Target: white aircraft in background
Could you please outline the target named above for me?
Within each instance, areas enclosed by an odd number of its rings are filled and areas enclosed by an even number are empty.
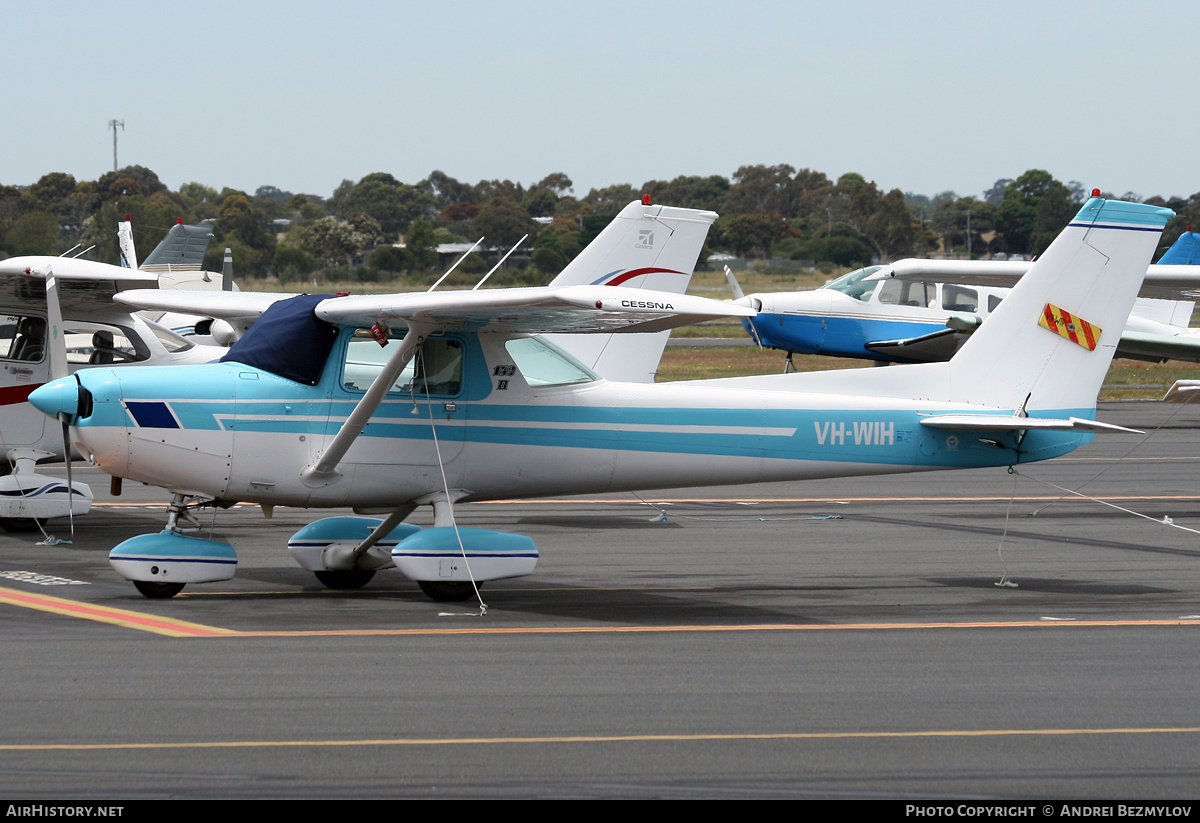
[[[86,513],[92,502],[92,491],[83,483],[65,484],[59,479],[36,473],[35,463],[63,459],[63,433],[25,401],[30,392],[51,378],[51,350],[45,338],[49,308],[46,285],[52,272],[61,306],[68,371],[98,365],[169,365],[210,362],[225,354],[227,347],[199,344],[200,336],[182,338],[130,306],[114,301],[125,288],[159,288],[142,299],[141,307],[154,310],[151,317],[225,340],[235,339],[281,294],[230,293],[228,254],[224,282],[201,269],[210,230],[179,223],[139,268],[128,220],[118,230],[122,267],[71,258],[41,257],[0,260],[0,443],[0,453],[7,454],[6,476],[0,476],[0,527],[15,531],[33,531],[43,519]],[[715,213],[652,205],[646,200],[628,205],[552,282],[554,286],[617,283],[628,289],[648,288],[675,293],[685,292]],[[614,379],[651,382],[670,331],[635,336],[634,346],[605,334],[563,343],[592,368]],[[193,313],[213,304],[214,313],[206,318]]]
[[[71,257],[27,256],[0,260],[0,455],[0,528],[11,531],[34,531],[41,521],[56,517],[85,514],[90,508],[93,493],[85,483],[70,483],[36,472],[36,463],[63,460],[65,438],[58,425],[48,425],[45,417],[25,401],[29,393],[52,378],[52,349],[61,338],[63,367],[68,372],[92,366],[162,365],[209,362],[223,355],[227,348],[198,345],[112,301],[113,295],[124,289],[160,287],[160,274],[138,269],[128,219],[117,229],[124,267]]]
[[[725,273],[736,298],[759,311],[757,316],[742,323],[759,345],[787,352],[789,364],[793,353],[821,354],[889,362],[935,362],[949,359],[978,325],[1000,304],[1018,278],[1030,268],[1030,262],[963,261],[908,259],[891,264],[856,270],[811,291],[744,294],[730,270]],[[1200,361],[1200,330],[1188,329],[1195,303],[1174,298],[1200,289],[1200,269],[1194,268],[1197,235],[1187,232],[1170,248],[1158,265],[1149,266],[1145,283],[1121,334],[1116,356],[1159,361],[1166,359]]]
[[[302,297],[274,304],[217,365],[127,370],[89,369],[39,388],[29,400],[46,414],[68,423],[79,453],[110,474],[164,487],[173,494],[166,531],[125,541],[110,552],[110,563],[148,597],[173,597],[185,584],[230,579],[236,570],[236,552],[228,543],[181,534],[196,507],[247,501],[264,506],[352,507],[359,516],[319,519],[290,538],[289,549],[299,564],[332,588],[360,588],[381,568],[396,567],[435,599],[466,599],[479,581],[531,574],[538,552],[528,536],[454,526],[455,502],[1010,465],[1067,454],[1098,431],[1123,429],[1095,421],[1095,400],[1159,236],[1172,211],[1093,196],[986,322],[950,361],[889,368],[651,384],[609,382],[536,334],[601,334],[660,330],[717,315],[753,317],[753,309],[690,296],[594,285],[326,298]],[[420,505],[432,505],[436,526],[425,530],[401,522]]]

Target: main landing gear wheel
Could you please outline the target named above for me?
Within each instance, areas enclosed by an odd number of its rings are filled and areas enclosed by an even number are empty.
[[[147,581],[133,581],[134,585],[139,592],[144,596],[151,599],[166,599],[171,598],[183,590],[185,583],[166,583]]]
[[[469,582],[418,581],[421,590],[431,599],[437,602],[461,602],[471,599],[475,593],[475,587]],[[478,583],[479,589],[484,584]]]
[[[38,531],[40,527],[45,525],[47,519],[25,518],[0,518],[0,529],[12,533],[28,533]]]
[[[337,590],[354,590],[363,588],[375,575],[375,570],[327,570],[314,572],[317,580],[327,587]]]

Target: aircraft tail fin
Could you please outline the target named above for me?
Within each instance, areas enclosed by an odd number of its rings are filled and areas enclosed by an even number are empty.
[[[949,362],[949,400],[1034,412],[1092,409],[1162,230],[1173,212],[1165,208],[1092,197],[1005,299]]]
[[[1157,262],[1158,265],[1200,265],[1200,233],[1193,232],[1189,229],[1179,237]]]
[[[142,263],[142,268],[149,270],[159,266],[162,271],[171,268],[181,269],[188,268],[199,270],[202,266],[209,241],[214,232],[212,227],[207,225],[188,226],[183,224],[181,219]]]
[[[604,230],[551,282],[549,286],[590,285],[608,285],[647,289],[678,294],[686,292],[712,222],[719,216],[714,212],[647,204],[635,201],[624,208]],[[545,335],[606,379],[630,382],[652,382],[670,332],[652,334],[622,335]]]
[[[118,242],[120,257],[120,266],[123,268],[138,269],[138,263],[129,215],[125,215],[126,219],[118,224]]]

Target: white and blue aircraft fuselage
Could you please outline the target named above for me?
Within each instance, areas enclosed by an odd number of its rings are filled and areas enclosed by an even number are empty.
[[[47,414],[69,417],[79,451],[111,474],[162,486],[176,494],[178,512],[186,499],[316,507],[348,507],[387,519],[331,518],[301,530],[290,544],[295,558],[330,585],[361,586],[374,570],[394,565],[434,596],[467,596],[469,581],[529,573],[537,554],[530,540],[495,531],[453,529],[452,505],[462,501],[1010,465],[1063,455],[1109,426],[1095,421],[1095,398],[1159,234],[1171,211],[1094,197],[986,323],[950,362],[890,368],[656,384],[610,383],[534,333],[598,333],[657,330],[719,314],[751,316],[749,309],[694,297],[599,286],[310,299],[264,316],[219,364],[172,369],[92,370],[38,389],[30,400]],[[183,584],[231,577],[234,551],[221,542],[179,537],[174,529],[123,543],[111,555],[115,567],[150,596],[174,594]],[[422,503],[434,506],[436,527],[423,532],[400,521]],[[304,354],[298,342],[326,339]]]
[[[1006,298],[1012,285],[1031,267],[1029,262],[963,261],[905,259],[892,264],[872,266],[850,272],[814,290],[743,294],[730,270],[726,273],[738,301],[755,308],[758,316],[741,321],[749,334],[759,345],[788,352],[874,360],[880,362],[933,362],[949,359],[971,333]],[[1189,232],[1182,235],[1157,265],[1149,266],[1144,288],[1124,326],[1117,355],[1155,361],[1169,359],[1200,360],[1200,332],[1188,328],[1195,303],[1178,299],[1183,293],[1194,295],[1200,284],[1191,249],[1197,236]],[[1154,285],[1168,275],[1175,288]]]

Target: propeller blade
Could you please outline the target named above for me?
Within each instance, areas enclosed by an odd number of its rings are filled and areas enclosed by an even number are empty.
[[[67,476],[66,481],[68,492],[68,508],[70,535],[69,543],[73,541],[74,533],[74,523],[73,516],[74,500],[73,473],[72,468],[70,436],[70,417],[64,413],[59,413],[61,427],[63,450]]]

